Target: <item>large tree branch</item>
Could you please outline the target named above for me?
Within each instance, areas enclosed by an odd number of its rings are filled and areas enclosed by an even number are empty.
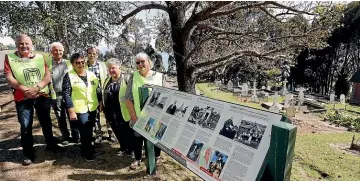
[[[116,22],[110,23],[116,25],[120,25],[124,23],[130,18],[138,13],[143,10],[157,9],[162,10],[166,12],[168,12],[168,8],[163,5],[159,4],[149,4],[141,6],[140,6],[135,9],[129,13],[124,16],[122,16],[121,20],[118,22]]]
[[[269,1],[269,5],[270,4],[272,5],[280,8],[289,10],[293,12],[304,14],[311,15],[315,15],[315,14],[304,11],[298,10],[292,7],[287,6],[274,1]]]
[[[234,13],[242,9],[252,8],[259,7],[264,6],[262,5],[270,4],[270,2],[269,1],[265,1],[267,2],[254,3],[241,6],[228,10],[224,11],[221,11],[213,13],[206,17],[202,18],[202,20],[204,20],[216,17],[227,15]]]
[[[210,71],[214,70],[218,68],[222,67],[226,68],[224,66],[242,57],[242,55],[238,56],[237,56],[222,62],[209,67],[199,69],[197,69],[198,76],[200,76],[204,74],[204,73],[208,73]]]

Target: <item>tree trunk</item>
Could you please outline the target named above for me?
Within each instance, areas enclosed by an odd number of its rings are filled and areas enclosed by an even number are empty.
[[[180,91],[183,91],[191,93],[195,93],[195,86],[196,80],[194,74],[195,69],[193,67],[189,67],[187,61],[184,61],[184,57],[186,56],[187,52],[187,39],[188,35],[184,33],[183,28],[185,21],[185,6],[169,6],[169,17],[171,24],[171,34],[173,42],[173,46],[174,56],[176,62],[178,87]]]

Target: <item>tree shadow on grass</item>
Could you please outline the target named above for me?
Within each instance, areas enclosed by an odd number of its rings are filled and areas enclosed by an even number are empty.
[[[77,180],[95,181],[98,180],[143,180],[141,179],[147,176],[146,172],[138,172],[136,173],[117,174],[116,175],[98,174],[76,174],[68,175],[68,179]],[[146,180],[148,180],[147,178]]]

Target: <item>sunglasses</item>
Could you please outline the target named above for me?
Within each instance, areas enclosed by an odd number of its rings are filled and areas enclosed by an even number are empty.
[[[80,64],[84,65],[85,63],[85,61],[78,61],[80,62],[75,62],[76,65],[80,65]]]
[[[145,64],[145,61],[137,61],[136,63],[138,66],[141,62],[141,64]]]

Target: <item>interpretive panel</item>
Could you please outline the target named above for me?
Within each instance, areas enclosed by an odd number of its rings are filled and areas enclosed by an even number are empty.
[[[137,122],[134,127],[135,130],[171,156],[186,167],[194,172],[206,180],[235,181],[248,181],[255,180],[268,150],[270,145],[271,131],[272,125],[280,122],[281,118],[280,114],[273,113],[230,103],[195,95],[182,92],[158,86],[154,86]]]

